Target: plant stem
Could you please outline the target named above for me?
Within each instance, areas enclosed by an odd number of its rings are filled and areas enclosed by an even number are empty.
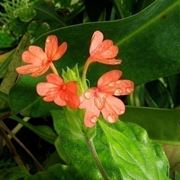
[[[51,69],[55,74],[59,76],[59,74],[56,68],[52,62],[50,66],[51,68]]]
[[[15,134],[11,132],[7,126],[3,123],[2,124],[4,129],[10,136],[11,137],[22,147],[25,151],[33,160],[38,170],[43,170],[44,168],[43,167],[35,157],[29,150],[30,149],[27,149],[25,145],[14,135]]]
[[[0,134],[4,139],[6,142],[8,148],[14,159],[19,166],[26,170],[27,170],[26,167],[25,167],[23,162],[20,157],[11,141],[9,139],[7,135],[4,130],[3,126],[0,124]]]
[[[104,180],[108,180],[109,179],[107,174],[104,169],[102,164],[99,158],[94,145],[92,141],[92,140],[87,138],[87,143],[90,150],[96,163],[97,167],[99,170]]]
[[[88,58],[84,66],[83,75],[82,73],[82,78],[83,86],[86,87],[87,86],[86,81],[86,76],[88,68],[91,63],[90,59]]]

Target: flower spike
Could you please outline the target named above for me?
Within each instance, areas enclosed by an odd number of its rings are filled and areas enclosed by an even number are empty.
[[[47,37],[45,44],[45,51],[43,51],[43,49],[37,46],[29,46],[28,50],[23,53],[22,56],[22,60],[26,63],[28,63],[28,65],[26,65],[16,68],[16,71],[20,74],[31,74],[31,76],[39,76],[45,73],[49,68],[49,67],[53,66],[53,64],[52,62],[57,60],[61,58],[63,56],[67,49],[67,43],[65,42],[58,46],[58,40],[56,36],[55,35],[51,35]]]
[[[84,93],[81,95],[80,100],[80,104],[79,108],[87,110],[85,112],[84,123],[86,127],[91,127],[95,126],[97,120],[100,114],[101,112],[104,118],[104,119],[110,123],[115,123],[119,115],[123,114],[125,111],[125,107],[124,103],[118,98],[114,96],[129,95],[134,89],[134,84],[132,81],[128,80],[119,80],[122,74],[122,72],[118,70],[113,70],[111,71],[106,73],[100,77],[98,81],[97,86],[89,89]]]

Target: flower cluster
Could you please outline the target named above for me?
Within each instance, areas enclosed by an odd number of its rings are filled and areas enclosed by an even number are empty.
[[[49,73],[46,77],[46,82],[38,83],[36,89],[38,94],[43,97],[43,100],[47,102],[53,102],[60,106],[68,106],[72,108],[76,108],[85,109],[84,123],[86,127],[93,127],[96,123],[101,112],[104,119],[110,123],[114,123],[119,118],[117,117],[125,112],[125,107],[124,103],[120,100],[118,96],[129,95],[134,89],[134,83],[129,80],[120,80],[122,75],[122,71],[118,70],[112,70],[102,75],[99,79],[97,83],[97,87],[92,87],[87,89],[83,92],[79,93],[78,88],[79,87],[78,82],[74,81],[65,82],[56,69],[53,61],[59,60],[65,53],[67,49],[67,43],[65,42],[59,45],[57,37],[55,35],[51,35],[47,37],[44,50],[37,46],[30,46],[27,51],[22,54],[22,60],[28,65],[24,65],[16,69],[19,74],[31,74],[31,76],[39,76],[51,69],[53,73]],[[88,68],[91,63],[97,62],[110,65],[116,65],[121,63],[121,60],[117,59],[116,58],[119,50],[117,46],[113,44],[113,41],[109,39],[104,39],[103,34],[99,31],[95,31],[92,36],[89,51],[89,56],[84,66],[83,74],[81,80],[86,83],[86,75]]]

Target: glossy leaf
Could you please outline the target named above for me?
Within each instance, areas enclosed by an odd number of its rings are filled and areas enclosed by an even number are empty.
[[[121,122],[115,123],[114,127],[106,124],[102,121],[98,121],[107,139],[111,153],[113,159],[120,170],[122,175],[123,179],[153,179],[162,180],[168,179],[168,162],[160,146],[156,144],[152,144],[147,135],[145,131],[141,128],[134,124],[125,124]]]
[[[122,179],[132,179],[135,177],[135,179],[143,178],[148,179],[168,179],[167,175],[168,165],[167,160],[162,150],[159,145],[151,143],[147,136],[146,132],[141,128],[134,124],[124,124],[123,122],[119,122],[114,125],[107,125],[103,122],[100,122],[101,129],[98,125],[95,134],[95,129],[90,129],[91,132],[87,132],[87,129],[83,127],[82,116],[81,112],[79,111],[61,110],[63,111],[52,111],[52,113],[55,129],[59,136],[55,144],[58,152],[61,158],[65,160],[66,163],[70,164],[74,167],[80,172],[82,176],[86,176],[86,179],[102,179],[102,177],[105,179]]]

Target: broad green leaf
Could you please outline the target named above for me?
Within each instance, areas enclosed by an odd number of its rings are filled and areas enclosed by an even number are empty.
[[[135,107],[130,107],[130,106],[126,108],[126,112],[125,113],[120,119],[127,122],[132,122],[138,124],[147,130],[149,136],[154,140],[156,140],[160,142],[174,144],[180,144],[180,128],[179,123],[180,111],[178,110],[174,110],[155,108]]]
[[[57,62],[60,68],[68,66],[74,66],[75,62],[80,65],[84,64],[88,55],[88,50],[92,33],[97,29],[102,31],[107,39],[112,39],[120,48],[119,58],[122,58],[123,62],[119,67],[111,66],[113,68],[118,68],[122,69],[125,77],[131,79],[137,84],[148,82],[157,78],[179,73],[180,69],[180,55],[179,51],[180,31],[179,21],[180,17],[179,9],[180,7],[180,0],[157,0],[141,12],[131,17],[120,20],[109,22],[90,23],[72,26],[51,31],[51,34],[55,33],[62,39],[68,42],[68,52],[64,58],[64,59]],[[106,66],[101,64],[92,66],[89,75],[91,80],[97,79],[103,72],[110,68],[110,66]],[[40,44],[48,34],[45,34],[38,38]]]
[[[136,179],[163,180],[168,179],[168,162],[162,150],[158,144],[153,144],[149,139],[145,131],[141,128],[134,124],[125,124],[121,122],[116,123],[114,126],[108,125],[102,121],[98,121],[107,139],[113,160],[115,161],[118,168],[120,169],[123,179],[127,180]]]
[[[91,133],[87,133],[87,129],[83,125],[82,118],[82,114],[80,111],[64,110],[58,111],[52,111],[53,120],[55,129],[59,136],[56,141],[55,145],[58,152],[60,156],[66,163],[71,165],[78,170],[81,175],[86,177],[86,179],[102,179],[102,177],[105,179],[125,179],[133,179],[134,176],[136,180],[137,178],[151,179],[161,179],[163,180],[168,179],[167,176],[168,165],[167,160],[162,150],[159,145],[151,143],[147,136],[146,132],[141,128],[134,124],[124,124],[123,122],[119,122],[114,125],[110,125],[108,126],[102,122],[100,124],[101,128],[97,126],[95,134],[95,129],[91,129]]]

